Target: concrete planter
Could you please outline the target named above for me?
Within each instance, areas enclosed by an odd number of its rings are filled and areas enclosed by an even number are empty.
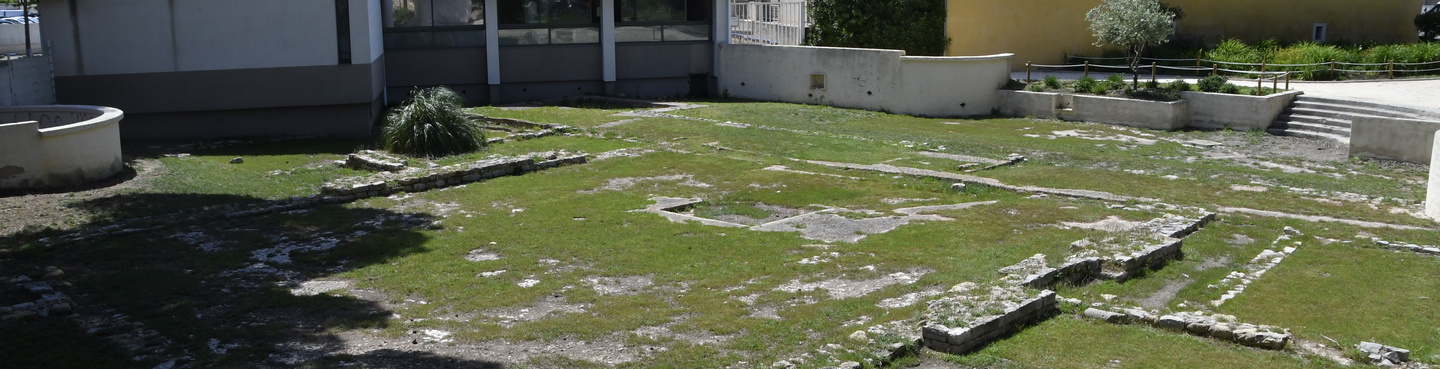
[[[1431,219],[1440,220],[1440,165],[1435,165],[1436,162],[1440,162],[1440,131],[1433,136],[1434,145],[1432,148],[1432,164],[1430,168],[1426,206],[1426,213]]]
[[[1300,92],[1294,91],[1258,97],[1254,96],[1195,92],[1182,92],[1180,100],[1166,102],[1076,94],[1004,90],[998,91],[1001,114],[1049,119],[1054,118],[1071,121],[1088,121],[1159,130],[1176,130],[1185,128],[1206,129],[1266,130]]]
[[[1299,91],[1290,91],[1264,96],[1258,96],[1197,92],[1181,92],[1181,98],[1190,102],[1190,128],[1219,130],[1227,128],[1238,131],[1264,130],[1270,127],[1275,120],[1296,97],[1303,93]]]
[[[1420,120],[1367,116],[1356,116],[1352,123],[1352,130],[1350,140],[1350,157],[1365,157],[1433,165],[1432,158],[1436,135],[1440,130],[1440,122]]]
[[[119,125],[124,113],[115,108],[92,106],[63,105],[0,108],[0,123],[0,138],[0,189],[25,189],[77,185],[110,177],[124,168],[121,152]]]

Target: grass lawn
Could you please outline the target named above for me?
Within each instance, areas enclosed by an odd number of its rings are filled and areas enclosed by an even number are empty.
[[[1110,219],[1139,223],[1165,214],[1120,203],[1023,194],[973,186],[957,191],[947,181],[829,168],[802,160],[894,165],[958,173],[983,166],[964,156],[1003,160],[1014,152],[1028,159],[1017,165],[970,173],[1018,185],[1095,190],[1211,209],[1228,206],[1431,227],[1436,223],[1409,215],[1423,199],[1425,168],[1356,161],[1219,153],[1305,143],[1236,132],[1151,132],[1096,124],[1024,119],[932,119],[805,105],[705,100],[704,107],[674,112],[678,117],[615,117],[629,108],[473,108],[484,115],[585,127],[583,133],[501,143],[481,152],[444,158],[411,160],[411,166],[446,165],[542,151],[629,152],[577,165],[417,193],[405,193],[276,214],[185,224],[127,235],[52,245],[38,239],[131,217],[313,194],[327,180],[368,174],[331,164],[370,142],[335,140],[244,145],[148,159],[154,168],[137,175],[144,185],[81,201],[87,221],[0,238],[0,307],[35,300],[13,277],[41,279],[51,265],[65,271],[63,292],[75,302],[74,314],[0,322],[0,367],[155,367],[174,360],[181,367],[749,368],[789,359],[803,369],[832,366],[870,354],[844,351],[853,332],[884,323],[916,324],[927,300],[962,282],[991,282],[1001,277],[997,270],[1039,253],[1063,260],[1075,240],[1108,238],[1108,233],[1073,225]],[[1060,287],[1062,296],[1143,306],[1160,311],[1205,311],[1220,292],[1210,287],[1266,249],[1289,225],[1305,233],[1302,249],[1216,312],[1290,329],[1298,338],[1317,342],[1370,340],[1411,349],[1419,361],[1440,365],[1437,258],[1379,250],[1368,237],[1430,245],[1440,244],[1434,231],[1363,229],[1347,225],[1226,214],[1185,241],[1184,257],[1135,280]],[[1013,368],[1089,367],[1332,367],[1330,360],[1291,351],[1262,351],[1182,334],[1081,320],[1069,314],[1041,323],[968,356],[944,356],[937,365]],[[665,198],[692,199],[701,203],[669,215],[764,223],[751,229],[672,220],[644,210]],[[779,226],[771,221],[800,214],[810,220]],[[1197,140],[1224,142],[1219,148],[1195,144]],[[964,209],[914,207],[968,204]]]

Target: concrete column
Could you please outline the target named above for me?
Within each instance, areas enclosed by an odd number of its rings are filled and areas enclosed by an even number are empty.
[[[616,64],[615,23],[615,0],[601,0],[601,28],[600,28],[602,52],[602,66],[605,95],[615,95],[615,83],[617,79]]]
[[[492,104],[502,101],[500,98],[500,87],[501,82],[500,63],[500,52],[498,22],[498,0],[485,0],[484,4],[486,48],[486,53],[487,77],[490,93],[490,99]]]
[[[730,0],[715,0],[715,7],[712,21],[713,27],[712,44],[713,42],[711,84],[712,88],[711,95],[717,95],[720,93],[717,80],[721,73],[721,51],[722,45],[730,43],[730,12],[733,10],[730,4]]]
[[[1426,206],[1426,214],[1434,220],[1440,221],[1440,132],[1436,132],[1436,138],[1433,144],[1432,157],[1430,168]]]

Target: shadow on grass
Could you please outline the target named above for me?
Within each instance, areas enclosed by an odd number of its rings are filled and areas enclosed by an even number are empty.
[[[31,232],[0,239],[0,317],[9,314],[4,308],[34,302],[46,307],[68,299],[74,312],[54,311],[38,316],[0,320],[0,368],[152,368],[174,362],[173,368],[244,367],[320,367],[343,366],[427,368],[501,368],[500,363],[442,356],[427,352],[389,349],[350,354],[338,332],[357,329],[384,330],[393,314],[387,304],[395,299],[367,294],[364,299],[348,293],[295,293],[309,280],[352,282],[329,277],[350,270],[385,264],[388,260],[422,252],[429,237],[422,231],[437,221],[432,215],[400,213],[382,209],[323,206],[317,208],[265,216],[205,221],[180,221],[152,231],[47,246],[32,242],[41,235]],[[247,202],[259,199],[228,195],[141,195],[91,201],[77,205],[107,212],[107,218],[120,218],[137,209],[168,203],[201,204]],[[35,281],[45,281],[54,292],[34,291]],[[47,276],[52,265],[63,271],[63,277]],[[55,292],[66,295],[58,301]]]

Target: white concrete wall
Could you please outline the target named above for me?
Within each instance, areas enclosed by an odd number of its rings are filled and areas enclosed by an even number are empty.
[[[0,24],[0,53],[6,53],[13,52],[19,54],[24,54],[26,50],[25,33],[27,25],[21,24]],[[30,40],[30,47],[33,52],[40,53],[42,48],[41,28],[39,23],[33,23],[28,25],[31,33]]]
[[[1009,116],[1038,118],[1043,119],[1057,119],[1056,111],[1059,107],[1059,94],[1012,90],[998,90],[997,94],[1000,113]]]
[[[1189,101],[1190,117],[1189,127],[1203,129],[1222,129],[1227,128],[1238,131],[1267,130],[1289,104],[1303,92],[1291,91],[1265,96],[1258,96],[1195,92],[1181,92],[1182,99]]]
[[[34,56],[4,61],[0,61],[0,106],[38,105],[51,104],[55,103],[54,83],[51,77],[51,56]]]
[[[41,27],[55,48],[57,76],[97,75],[334,65],[338,63],[335,8],[334,1],[314,0],[181,0],[76,0],[76,9],[71,8],[68,0],[40,0],[41,9],[46,15]],[[349,0],[352,60],[356,64],[369,64],[383,55],[383,41],[380,26],[381,9],[378,0]]]
[[[1160,130],[1177,130],[1186,126],[1189,122],[1190,111],[1188,101],[1182,100],[1163,102],[1084,95],[1073,95],[1073,110],[1061,112],[1059,118],[1065,120],[1100,122],[1142,128]]]
[[[123,169],[119,125],[124,113],[112,108],[87,106],[33,106],[0,109],[0,121],[24,120],[18,123],[0,124],[0,189],[15,189],[75,185],[110,177]],[[71,122],[78,119],[87,119],[79,122]],[[50,121],[48,126],[40,121]]]
[[[717,46],[719,55],[718,79],[722,95],[757,100],[815,104],[926,116],[953,116],[989,114],[998,104],[994,91],[1008,82],[1009,54],[981,57],[905,57],[903,51],[887,50],[817,47],[722,44]],[[825,88],[811,89],[811,74],[824,74]]]
[[[1426,214],[1432,219],[1440,221],[1440,165],[1436,165],[1440,162],[1440,132],[1437,132],[1432,138],[1434,142],[1431,161],[1426,204]]]
[[[1423,164],[1436,164],[1431,162],[1435,143],[1436,132],[1440,130],[1440,122],[1378,117],[1357,117],[1352,122],[1352,132],[1350,140],[1350,156],[1356,156],[1409,162]]]

